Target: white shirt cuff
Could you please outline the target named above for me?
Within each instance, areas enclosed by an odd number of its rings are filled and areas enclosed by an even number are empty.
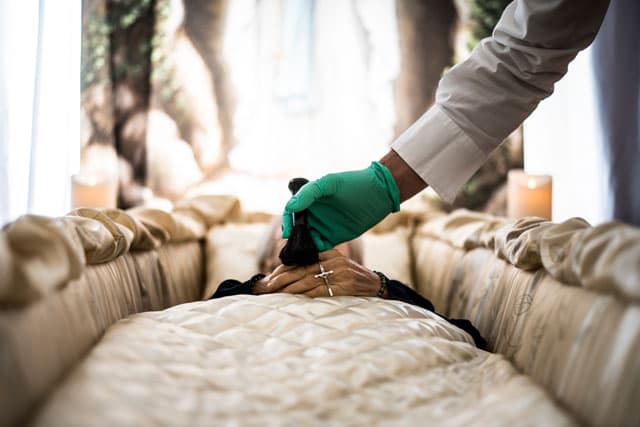
[[[437,104],[430,109],[398,138],[391,147],[423,180],[437,192],[444,201],[452,203],[461,188],[467,181],[485,162],[490,153],[483,152],[448,116]]]

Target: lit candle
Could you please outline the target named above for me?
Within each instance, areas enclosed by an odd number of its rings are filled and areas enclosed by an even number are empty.
[[[116,208],[117,194],[118,187],[116,179],[112,179],[98,178],[97,176],[80,174],[72,176],[72,208],[88,207],[91,208]]]
[[[535,216],[550,220],[552,210],[552,181],[551,176],[545,175],[535,175],[527,174],[522,170],[519,169],[509,170],[508,178],[507,193],[507,214],[509,217],[518,218],[526,216]]]

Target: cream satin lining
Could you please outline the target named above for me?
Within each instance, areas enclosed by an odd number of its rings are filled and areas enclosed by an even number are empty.
[[[0,263],[3,273],[0,277],[0,305],[20,305],[29,303],[81,276],[85,266],[106,263],[130,251],[145,251],[157,248],[165,242],[179,243],[202,239],[211,225],[232,220],[240,220],[240,205],[236,198],[228,196],[203,196],[179,203],[171,213],[156,209],[138,208],[127,211],[113,209],[101,210],[84,208],[75,210],[61,218],[52,218],[33,215],[26,215],[7,225],[0,235]]]
[[[465,250],[481,247],[493,250],[496,255],[521,269],[532,270],[542,267],[552,276],[563,283],[614,294],[635,301],[640,301],[640,229],[615,221],[593,227],[581,218],[573,218],[558,224],[531,217],[512,220],[464,210],[458,210],[452,214],[434,219],[419,227],[416,234],[438,239]]]

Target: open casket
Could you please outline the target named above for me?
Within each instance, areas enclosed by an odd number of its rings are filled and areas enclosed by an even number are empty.
[[[486,338],[491,352],[476,349],[470,336],[430,311],[402,302],[370,297],[310,298],[294,294],[240,295],[207,301],[222,278],[246,278],[256,271],[256,245],[267,224],[265,216],[243,213],[234,198],[204,197],[180,203],[172,213],[148,209],[126,211],[78,210],[63,218],[24,217],[5,228],[0,238],[4,274],[0,287],[3,306],[0,321],[2,348],[1,424],[45,425],[422,425],[637,425],[640,333],[640,230],[616,222],[593,228],[579,219],[556,225],[531,218],[515,221],[462,211],[448,215],[404,213],[390,218],[363,238],[365,264],[411,284],[443,314],[470,319]]]

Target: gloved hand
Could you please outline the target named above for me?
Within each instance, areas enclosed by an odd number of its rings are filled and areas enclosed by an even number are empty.
[[[291,213],[308,209],[307,223],[315,244],[319,251],[331,250],[335,245],[356,238],[379,222],[390,213],[399,211],[400,191],[389,170],[382,164],[374,161],[367,169],[330,174],[304,185],[286,204],[283,216],[283,238],[288,238],[293,226]]]

